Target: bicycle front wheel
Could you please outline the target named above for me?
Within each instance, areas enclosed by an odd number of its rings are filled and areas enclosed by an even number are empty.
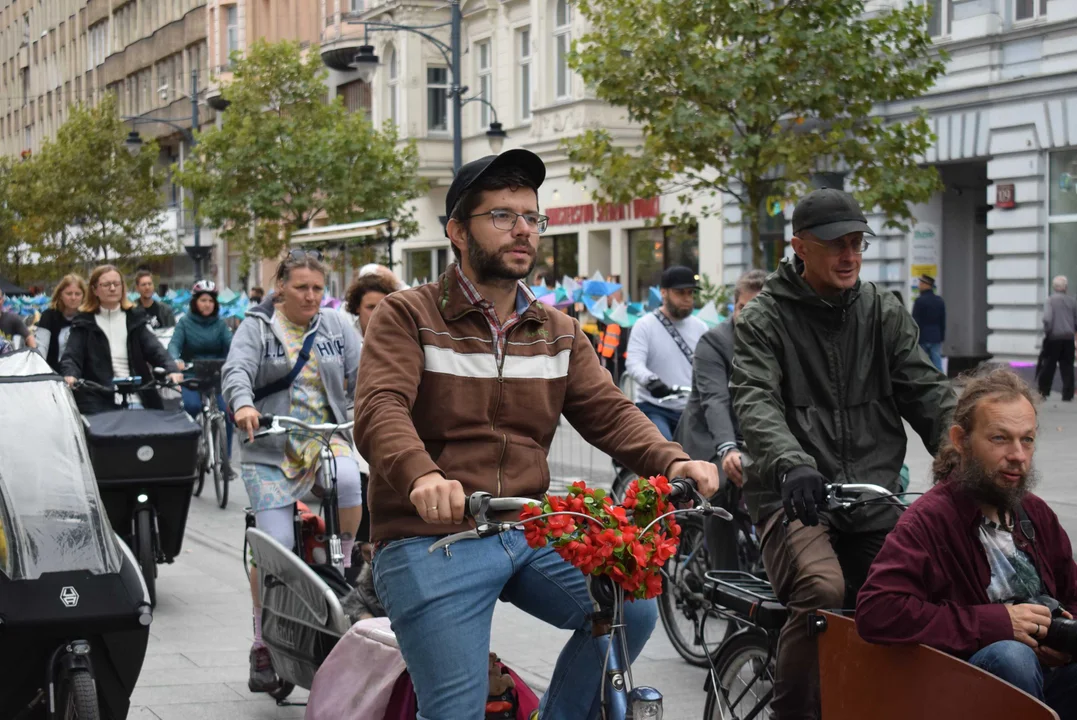
[[[210,426],[205,420],[205,412],[200,417],[202,432],[198,446],[198,473],[197,478],[192,488],[194,497],[200,497],[205,483],[206,475],[210,472],[209,461]]]
[[[719,647],[735,628],[729,620],[713,612],[704,587],[705,573],[709,568],[702,523],[693,518],[682,522],[682,530],[676,554],[670,558],[662,572],[663,591],[658,600],[658,610],[664,628],[673,646],[685,661],[699,667],[710,667],[709,655],[714,655]]]
[[[214,478],[214,483],[218,505],[222,510],[227,507],[228,499],[230,467],[227,455],[227,437],[224,418],[219,416],[212,421],[212,429],[211,436],[214,447],[212,452],[213,462],[212,470]]]
[[[749,719],[770,720],[772,714],[769,705],[773,695],[774,668],[772,655],[769,648],[769,639],[764,633],[748,632],[731,638],[721,648],[715,662],[715,671],[718,682],[717,688],[713,681],[714,675],[707,683],[707,696],[704,715],[704,720],[745,720]]]
[[[101,715],[94,681],[88,670],[81,668],[76,668],[67,673],[60,691],[59,701],[57,706],[59,711],[58,716],[64,720],[100,720]]]

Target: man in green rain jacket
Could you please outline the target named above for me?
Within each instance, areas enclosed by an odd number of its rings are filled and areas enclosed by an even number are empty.
[[[806,613],[811,610],[850,607],[871,563],[899,514],[892,506],[875,504],[835,513],[825,511],[824,486],[828,483],[871,483],[899,492],[906,445],[904,417],[934,455],[956,404],[951,386],[918,346],[918,327],[898,299],[889,291],[859,279],[862,256],[872,232],[853,196],[835,189],[813,191],[799,202],[793,215],[795,257],[783,260],[758,297],[744,309],[736,326],[731,391],[747,449],[744,493],[755,522],[761,527],[763,562],[778,596],[792,610],[779,644],[773,713],[780,720],[819,718],[819,685],[816,642],[807,633]]]

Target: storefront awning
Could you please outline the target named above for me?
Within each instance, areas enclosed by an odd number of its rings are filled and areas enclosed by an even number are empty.
[[[317,244],[355,240],[362,240],[387,236],[389,231],[389,220],[385,219],[374,220],[312,228],[296,231],[291,235],[291,245]]]

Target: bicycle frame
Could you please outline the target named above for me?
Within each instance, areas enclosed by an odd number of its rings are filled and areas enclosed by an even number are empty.
[[[603,666],[601,690],[602,720],[641,720],[661,716],[663,699],[659,690],[645,686],[633,687],[624,618],[624,591],[608,576],[586,575],[587,589],[594,611],[591,615],[593,637],[607,636],[608,642]],[[538,501],[528,498],[495,498],[486,493],[474,493],[466,499],[465,516],[475,521],[476,528],[443,537],[429,546],[428,553],[442,548],[451,558],[449,547],[459,540],[489,537],[511,529],[518,529],[525,523],[554,515],[574,516],[593,522],[599,522],[592,517],[573,512],[550,513],[515,522],[495,522],[486,517],[487,511],[514,511]],[[655,519],[643,532],[664,518],[681,514],[716,515],[726,520],[733,519],[726,510],[712,506],[686,481],[675,481],[674,492],[693,493],[700,503],[698,507],[672,511]]]

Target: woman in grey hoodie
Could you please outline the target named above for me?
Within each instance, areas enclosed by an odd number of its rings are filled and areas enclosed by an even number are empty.
[[[293,416],[310,423],[344,423],[351,419],[359,357],[359,336],[338,312],[320,310],[325,288],[326,270],[317,251],[292,250],[277,268],[275,296],[250,310],[234,336],[222,376],[223,395],[235,418],[237,428],[252,440],[262,413]],[[293,548],[293,505],[312,489],[320,444],[296,434],[261,437],[241,447],[241,474],[259,527],[287,548]],[[350,566],[354,536],[362,518],[362,495],[357,454],[351,444],[350,433],[340,433],[331,439],[336,465],[345,566]],[[267,650],[261,639],[261,611],[252,572],[252,596],[254,600],[254,645],[251,650],[249,687],[252,692],[270,692],[279,685]],[[289,375],[310,335],[309,358],[291,384],[268,394],[258,391]]]

